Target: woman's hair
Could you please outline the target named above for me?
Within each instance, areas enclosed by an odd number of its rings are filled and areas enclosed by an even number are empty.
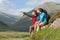
[[[38,11],[39,9],[42,13],[43,11],[43,9],[42,8],[38,8]]]
[[[35,12],[37,18],[38,14],[36,10],[32,10],[32,12]]]

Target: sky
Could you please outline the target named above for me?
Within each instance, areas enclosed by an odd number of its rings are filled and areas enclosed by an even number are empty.
[[[46,2],[55,2],[60,3],[60,0],[0,0],[0,11],[4,12],[11,15],[17,15],[22,16],[24,14],[20,13],[20,11],[24,11],[27,12],[31,10],[37,6]]]

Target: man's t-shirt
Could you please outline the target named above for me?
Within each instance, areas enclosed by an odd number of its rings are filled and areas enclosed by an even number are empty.
[[[33,15],[32,16],[27,14],[28,13],[23,12],[25,13],[22,13],[30,17],[31,19],[32,17],[32,24],[34,25],[37,20],[37,17]]]
[[[36,16],[31,16],[32,20],[32,24],[34,25],[37,20]]]

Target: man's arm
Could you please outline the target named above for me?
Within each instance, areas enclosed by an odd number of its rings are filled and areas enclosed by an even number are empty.
[[[31,17],[31,15],[26,14],[28,13],[23,12],[23,14],[29,16],[27,17]]]

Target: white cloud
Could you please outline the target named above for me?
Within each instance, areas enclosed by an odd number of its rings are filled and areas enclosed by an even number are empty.
[[[3,0],[0,0],[0,3],[2,3],[3,2]],[[5,1],[5,0],[4,1]]]
[[[21,8],[20,11],[28,12],[32,10],[34,8]]]
[[[4,12],[11,15],[16,15],[14,16],[19,15],[20,16],[18,13],[17,9],[16,8],[16,4],[13,3],[7,0],[0,0],[0,11]]]
[[[30,0],[25,4],[28,5],[35,5],[37,1],[38,2],[40,0]]]
[[[29,0],[26,4],[26,6],[30,7],[34,7],[33,8],[37,6],[46,2],[55,2],[60,3],[60,0]]]

